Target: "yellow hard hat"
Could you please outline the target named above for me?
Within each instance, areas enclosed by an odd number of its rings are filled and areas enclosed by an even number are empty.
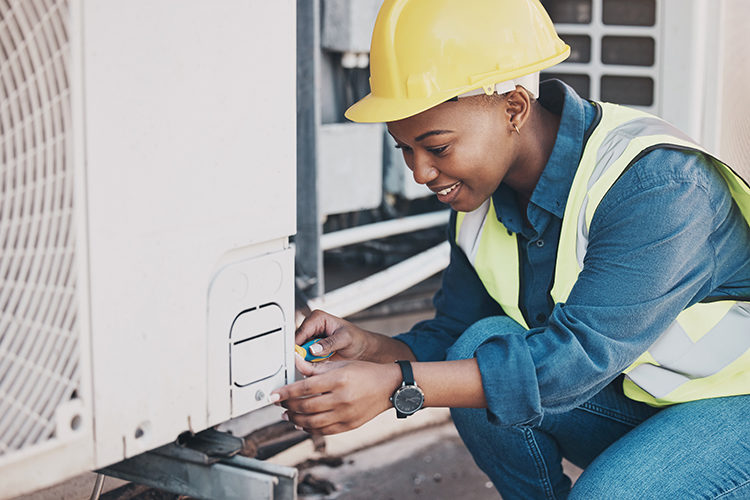
[[[378,14],[372,37],[370,57],[370,93],[346,111],[345,116],[354,122],[387,122],[409,117],[469,91],[482,88],[489,94],[493,93],[495,84],[540,71],[567,58],[571,50],[557,35],[548,14],[537,0],[385,0]]]

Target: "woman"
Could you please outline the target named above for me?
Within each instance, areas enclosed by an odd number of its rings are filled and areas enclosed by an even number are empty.
[[[750,498],[750,262],[750,188],[727,167],[668,124],[650,115],[618,106],[585,101],[558,80],[538,85],[538,72],[564,59],[570,53],[537,0],[392,0],[384,3],[374,29],[371,53],[371,94],[350,108],[346,117],[361,122],[385,122],[418,183],[425,184],[453,209],[449,227],[452,257],[435,300],[436,317],[393,339],[367,331],[318,310],[299,327],[297,343],[321,336],[316,354],[337,353],[332,361],[315,365],[298,360],[298,368],[308,378],[280,389],[276,396],[291,421],[312,433],[331,434],[355,428],[393,405],[401,418],[425,406],[449,407],[463,441],[504,498]],[[562,456],[586,469],[573,488],[561,468]]]

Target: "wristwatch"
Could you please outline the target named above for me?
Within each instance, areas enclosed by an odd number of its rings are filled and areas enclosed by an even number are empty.
[[[424,392],[419,388],[414,380],[412,368],[409,361],[400,360],[396,362],[400,367],[402,373],[403,381],[393,394],[390,399],[394,406],[397,418],[403,419],[421,409],[424,403]]]

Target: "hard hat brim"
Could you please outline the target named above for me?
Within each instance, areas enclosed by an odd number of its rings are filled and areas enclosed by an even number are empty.
[[[397,98],[376,96],[370,93],[347,109],[344,116],[351,121],[363,123],[377,123],[397,121],[420,113],[471,90],[546,69],[566,59],[570,53],[569,45],[564,45],[564,49],[550,58],[511,72],[499,72],[471,85],[462,88],[450,90],[419,99],[415,98]]]
[[[456,96],[449,92],[445,94],[444,98],[433,96],[423,99],[402,99],[384,98],[375,96],[370,93],[345,111],[345,117],[352,121],[362,123],[376,123],[397,121],[420,113]]]

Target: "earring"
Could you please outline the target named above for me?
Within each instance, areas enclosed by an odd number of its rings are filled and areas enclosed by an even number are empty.
[[[520,132],[516,124],[513,124],[513,126],[515,130],[515,131],[519,136],[520,134]]]

